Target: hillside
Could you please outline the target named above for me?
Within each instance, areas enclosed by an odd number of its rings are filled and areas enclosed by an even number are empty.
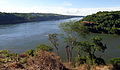
[[[23,22],[34,22],[34,21],[48,21],[48,20],[59,20],[59,19],[67,19],[67,18],[78,17],[78,16],[67,16],[67,15],[51,14],[51,13],[2,13],[2,12],[0,12],[0,24],[15,24],[15,23],[23,23]],[[80,17],[80,16],[79,17]]]
[[[88,67],[89,69],[89,65],[85,64],[82,65],[77,67],[73,67],[71,64],[67,63],[66,64],[61,62],[60,57],[55,54],[56,53],[46,51],[40,50],[35,53],[35,55],[31,56],[32,55],[23,53],[18,55],[19,54],[10,53],[5,50],[0,50],[0,70],[89,70]],[[112,70],[113,68],[113,66],[111,65],[103,65],[99,66],[95,65],[91,67],[91,70]],[[68,67],[69,66],[71,67]]]
[[[1,55],[0,60],[0,70],[69,70],[65,68],[65,67],[60,61],[59,57],[54,54],[55,53],[40,50],[36,52],[37,53],[33,56],[29,55],[24,53],[25,54],[18,54],[20,55],[14,54],[9,54],[7,51],[3,50],[4,51],[0,51],[0,57]]]
[[[89,15],[85,17],[81,20],[79,21],[82,25],[86,27],[89,32],[97,33],[101,33],[114,34],[120,34],[120,11],[113,11],[109,12],[105,11],[106,12],[99,12],[95,14]]]

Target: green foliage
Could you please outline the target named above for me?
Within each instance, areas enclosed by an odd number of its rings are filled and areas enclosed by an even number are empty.
[[[44,44],[40,44],[42,45],[37,46],[36,50],[40,50],[47,51],[52,51],[53,49],[53,48]]]
[[[59,35],[55,33],[53,34],[49,34],[48,37],[50,38],[48,38],[50,42],[56,50],[58,55],[59,55],[58,46],[59,45],[58,38],[57,36]]]
[[[110,61],[111,65],[112,63],[114,67],[116,70],[119,70],[120,68],[120,58],[112,58]]]
[[[21,64],[25,64],[27,62],[27,58],[23,58],[18,62]]]
[[[76,42],[76,38],[72,36],[68,35],[70,36],[64,38],[64,40],[68,45],[73,47],[75,42]]]
[[[74,32],[78,34],[80,34],[84,36],[91,32],[94,33],[100,33],[115,34],[120,34],[120,11],[113,11],[111,12],[99,12],[95,14],[91,15],[89,15],[85,17],[81,20],[76,22],[74,21],[66,22],[61,24],[60,27],[65,33],[69,33],[67,32],[71,33],[75,33]]]
[[[84,64],[88,62],[85,61],[87,60],[86,57],[75,57],[74,62],[75,60],[75,64],[76,62],[79,67],[80,64]]]
[[[74,31],[78,34],[84,36],[88,34],[89,34],[88,29],[88,28],[81,24],[80,23],[78,20],[77,22],[76,22],[71,26],[73,30]]]
[[[59,35],[55,33],[53,34],[49,34],[49,40],[53,45],[54,46],[57,48],[57,47],[59,44],[58,45],[58,40],[57,35]]]
[[[85,25],[83,26],[87,28],[89,32],[97,33],[101,33],[114,34],[120,34],[120,28],[119,30],[120,26],[120,11],[112,11],[110,12],[99,12],[95,14],[89,15],[85,17],[81,20],[79,22],[82,24],[87,24]],[[90,22],[88,23],[82,23],[85,21]]]
[[[35,50],[32,49],[25,52],[25,53],[31,56],[34,56],[35,54]]]
[[[32,49],[25,52],[21,54],[11,53],[7,50],[0,50],[0,64],[2,64],[10,62],[13,63],[11,62],[16,62],[21,64],[25,64],[26,63],[28,58],[31,57],[33,57],[37,55],[37,54],[40,50],[47,51],[51,51],[54,49],[44,44],[40,44],[42,45],[37,46],[36,50],[34,50]]]
[[[79,41],[78,37],[82,35],[83,36],[84,36],[90,33],[90,32],[89,30],[93,28],[95,28],[92,30],[99,30],[97,26],[99,23],[92,24],[95,22],[91,21],[86,23],[88,24],[80,23],[84,20],[83,19],[88,18],[86,17],[79,21],[75,22],[75,21],[66,22],[61,24],[60,27],[65,33],[65,34],[67,37],[65,38],[67,43],[67,45],[72,46],[70,45],[74,46],[76,46],[71,48],[75,48],[77,52],[78,63],[79,62],[81,62],[83,56],[84,58],[85,56],[86,62],[86,63],[91,64],[99,64],[97,65],[101,64],[105,64],[104,58],[103,60],[101,57],[102,56],[98,56],[94,55],[97,53],[95,52],[100,52],[105,53],[103,52],[107,49],[106,44],[105,46],[102,42],[102,38],[98,36],[94,37],[91,39],[87,41]],[[102,25],[98,26],[101,28]],[[115,29],[114,27],[113,29]]]
[[[1,60],[0,58],[0,64],[3,63],[8,62],[15,61],[15,60],[17,56],[17,54],[13,53],[11,53],[7,50],[0,50],[0,56]]]
[[[96,49],[92,47],[94,47],[94,44],[93,44],[88,41],[82,41],[80,42],[76,45],[81,45],[78,47],[81,47],[81,51],[82,50],[86,53],[93,52],[92,49]]]
[[[31,49],[25,52],[25,54],[28,54],[30,56],[35,56],[37,51],[43,50],[44,51],[52,51],[53,49],[53,48],[44,44],[41,44],[37,46],[35,50]]]
[[[102,42],[101,43],[102,39],[102,38],[98,36],[92,38],[93,42],[96,46],[97,50],[104,52],[107,48],[105,44],[104,46]]]
[[[93,37],[93,38],[89,40],[91,41],[83,41],[77,42],[75,43],[78,55],[78,58],[85,56],[87,56],[86,59],[88,61],[85,61],[91,64],[97,64],[101,63],[102,65],[102,61],[104,65],[105,63],[103,59],[96,56],[95,53],[98,52],[102,52],[102,53],[107,49],[106,45],[103,45],[102,41],[101,43],[102,38],[101,38],[97,36],[98,37]]]
[[[7,50],[0,50],[0,54],[8,54],[9,51]]]
[[[120,58],[112,58],[111,60],[110,58],[110,63],[114,65],[120,65]]]
[[[70,34],[76,34],[84,36],[88,34],[89,33],[87,27],[85,27],[78,22],[74,21],[70,21],[70,22],[61,23],[60,26],[60,27],[65,33]]]
[[[61,30],[67,33],[71,33],[73,31],[72,27],[75,22],[76,21],[68,21],[70,22],[65,22],[60,24],[59,26]]]

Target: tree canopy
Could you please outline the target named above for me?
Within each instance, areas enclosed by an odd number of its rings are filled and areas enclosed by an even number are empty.
[[[82,17],[84,18],[74,23],[67,25],[67,24],[66,22],[67,27],[70,27],[68,28],[80,34],[87,34],[91,32],[94,33],[98,33],[113,34],[120,34],[120,11],[113,11],[109,12],[106,11],[102,12],[98,12],[95,14],[89,15],[85,17]]]

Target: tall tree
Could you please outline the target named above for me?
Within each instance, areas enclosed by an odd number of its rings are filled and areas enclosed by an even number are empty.
[[[99,57],[95,55],[96,52],[100,52],[105,53],[103,52],[107,49],[106,45],[105,45],[101,42],[102,40],[102,38],[101,38],[97,36],[97,37],[92,38],[90,41],[82,41],[74,43],[76,44],[76,49],[77,49],[79,54],[78,55],[80,55],[81,53],[81,55],[85,55],[85,54],[89,56],[86,58],[88,61],[89,64],[95,64],[93,63],[101,64],[99,63],[104,64],[105,64],[104,60],[100,57],[102,56]],[[89,60],[90,58],[90,62]],[[82,50],[82,53],[81,52]],[[82,56],[80,56],[80,57],[81,57]],[[88,58],[89,59],[87,59],[87,58]]]
[[[73,55],[72,54],[74,46],[74,42],[76,41],[76,34],[72,27],[73,27],[73,24],[77,21],[68,21],[70,22],[61,23],[60,26],[61,32],[62,30],[64,34],[64,38],[66,45],[65,49],[66,47],[66,53],[68,62],[71,62],[72,61],[72,57]]]
[[[66,49],[67,59],[70,63],[72,60],[72,58],[73,54],[72,56],[74,45],[75,41],[76,43],[76,38],[72,36],[69,36],[65,38],[65,42],[67,43]]]
[[[58,39],[57,35],[59,34],[54,33],[56,34],[49,34],[48,37],[49,35],[49,40],[56,50],[56,51],[59,56],[58,44],[59,46]]]

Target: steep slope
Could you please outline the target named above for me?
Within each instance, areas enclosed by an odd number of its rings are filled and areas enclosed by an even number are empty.
[[[105,11],[106,12],[99,12],[95,14],[89,15],[85,17],[81,20],[79,22],[83,24],[85,24],[83,25],[87,27],[87,29],[91,32],[97,33],[101,33],[116,34],[120,34],[120,11],[113,11],[109,12]]]
[[[54,53],[43,51],[37,51],[35,55],[36,56],[30,56],[25,54],[21,54],[16,57],[14,56],[12,56],[12,60],[5,62],[0,64],[0,70],[69,70],[65,68],[65,67],[60,61],[59,57],[54,54]]]

